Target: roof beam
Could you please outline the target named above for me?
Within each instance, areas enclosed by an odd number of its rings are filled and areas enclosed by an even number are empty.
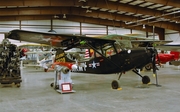
[[[129,28],[124,22],[119,21],[105,20],[107,19],[101,20],[97,18],[88,17],[78,16],[69,15],[67,18],[63,19],[64,18],[58,18],[61,20],[73,21],[78,22],[87,23],[94,24],[103,25],[115,27],[119,27],[131,29],[133,28]],[[41,16],[39,15],[35,16],[29,15],[27,16],[9,16],[0,18],[0,21],[13,21],[28,20],[49,20],[53,19],[52,16],[47,15]],[[141,28],[143,27],[138,26],[136,27],[135,27],[132,29],[138,30],[150,32],[153,32],[152,27],[153,26],[147,26],[146,29]]]
[[[124,22],[113,21],[109,20],[102,20],[95,18],[86,17],[78,16],[74,16],[70,15],[69,17],[68,15],[68,18],[62,20],[67,20],[77,22],[84,23],[95,24],[108,26],[117,27],[128,28],[124,23]],[[23,19],[23,20],[27,19],[28,20],[44,20],[42,19],[47,20],[52,20],[52,17],[50,16],[16,16],[18,17],[11,16],[13,17],[7,16],[9,17],[0,18],[0,20],[7,20],[7,19],[15,21]],[[137,30],[139,30],[147,32],[152,32],[153,34],[153,27],[151,26],[147,26],[146,29],[141,28],[143,27],[138,26],[132,29]],[[159,34],[160,31],[164,31],[164,29],[156,27],[155,28],[155,33]],[[164,40],[165,39],[161,36],[160,40]]]
[[[179,7],[180,5],[180,0],[145,0],[143,1],[150,2],[160,4],[167,5],[168,6]]]
[[[65,0],[67,1],[61,0],[37,0],[33,2],[32,0],[15,0],[17,1],[11,0],[6,0],[1,3],[1,6],[10,6],[25,7],[37,7],[41,6],[46,7],[52,6],[51,7],[63,6],[61,7],[67,6],[71,7],[78,6],[85,6],[94,7],[105,8],[111,10],[123,11],[127,12],[131,12],[131,13],[147,15],[154,16],[160,16],[164,14],[164,11],[159,11],[142,7],[135,6],[121,3],[114,2],[101,0],[90,0],[86,2],[80,2],[77,0]],[[180,3],[180,1],[178,0],[143,0],[147,2],[160,3],[166,5],[174,6],[175,7],[179,7]]]
[[[75,0],[65,0],[67,1],[61,0],[6,0],[1,2],[1,6],[10,6],[25,7],[30,7],[28,6],[32,7],[35,6],[33,7],[46,6],[74,6],[74,1],[77,1]]]
[[[98,0],[97,4],[95,6],[94,1],[95,1],[97,0],[92,0],[90,1],[89,1],[85,4],[88,6],[93,7],[106,8],[104,9],[115,10],[119,11],[130,12],[136,14],[140,14],[153,16],[157,17],[155,16],[161,16],[167,14],[165,13],[163,12],[165,11],[158,11],[153,9],[149,9],[144,7],[140,7],[126,4],[114,2],[109,1],[105,2],[104,0]],[[180,5],[180,1],[176,3],[178,4],[177,7],[179,7]],[[161,0],[160,1],[162,2],[166,1],[167,3],[167,0]],[[166,18],[166,16],[162,16],[165,18]],[[155,1],[159,1],[159,0],[155,0]],[[171,19],[173,19],[172,17],[171,15]],[[152,0],[148,0],[150,1]],[[167,19],[169,19],[168,17]],[[169,1],[171,0],[168,0]]]
[[[19,16],[32,15],[31,17],[39,15],[43,15],[41,16],[47,15],[51,16],[53,18],[54,15],[63,16],[63,14],[66,14],[68,18],[69,15],[78,16],[84,16],[88,17],[99,18],[99,21],[101,21],[105,19],[108,19],[114,21],[137,21],[137,19],[132,16],[129,16],[117,14],[109,14],[108,12],[94,11],[90,12],[92,13],[86,13],[86,9],[79,8],[75,7],[74,8],[64,7],[55,7],[48,9],[50,8],[44,7],[40,7],[42,8],[18,8],[4,9],[0,9],[0,20],[4,19],[3,18],[3,16]],[[148,19],[147,21],[141,23],[144,24],[149,24],[150,26],[152,25],[158,27],[162,27],[162,28],[174,30],[179,31],[180,29],[178,24],[167,22],[158,22],[158,25],[156,22],[152,24],[153,23],[149,23]],[[133,28],[132,26],[131,28]]]

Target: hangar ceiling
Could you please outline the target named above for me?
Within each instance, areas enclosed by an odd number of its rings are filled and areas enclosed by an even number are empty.
[[[160,32],[166,29],[172,30],[180,32],[180,0],[6,0],[0,2],[1,6],[0,7],[0,21],[12,21],[35,20],[45,20],[52,19],[50,20],[56,19],[87,23],[118,27],[145,31],[148,32],[152,32],[153,26]]]

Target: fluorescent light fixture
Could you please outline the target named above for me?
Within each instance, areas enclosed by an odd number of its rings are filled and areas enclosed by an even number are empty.
[[[146,27],[144,23],[143,25],[143,29],[147,28]]]

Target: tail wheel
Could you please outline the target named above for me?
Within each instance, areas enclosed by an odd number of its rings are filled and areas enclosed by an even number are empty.
[[[119,82],[115,80],[113,80],[111,84],[112,88],[114,89],[118,89],[119,87]]]
[[[53,87],[54,85],[54,83],[51,83],[50,86]]]
[[[147,76],[143,76],[142,79],[142,83],[144,84],[148,84],[150,82],[150,78]]]
[[[16,86],[19,87],[21,86],[20,83],[17,83]]]
[[[59,89],[59,85],[54,85],[54,83],[51,83],[50,85],[51,87],[55,86],[54,89]]]

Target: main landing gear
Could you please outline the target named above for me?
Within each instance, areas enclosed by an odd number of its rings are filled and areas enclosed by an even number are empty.
[[[150,78],[147,76],[143,76],[140,74],[139,74],[137,69],[136,69],[132,70],[132,71],[142,78],[142,82],[143,84],[147,84],[150,83]],[[117,89],[121,87],[120,86],[119,81],[122,75],[122,71],[119,75],[118,80],[113,80],[111,84],[111,85],[113,89]]]
[[[122,75],[122,72],[120,73],[119,74],[118,80],[113,80],[111,84],[112,89],[116,89],[120,88],[120,86],[119,81]]]
[[[143,84],[147,84],[150,83],[150,78],[147,76],[143,76],[140,74],[139,74],[137,69],[136,69],[132,70],[132,71],[142,78],[142,82]]]

